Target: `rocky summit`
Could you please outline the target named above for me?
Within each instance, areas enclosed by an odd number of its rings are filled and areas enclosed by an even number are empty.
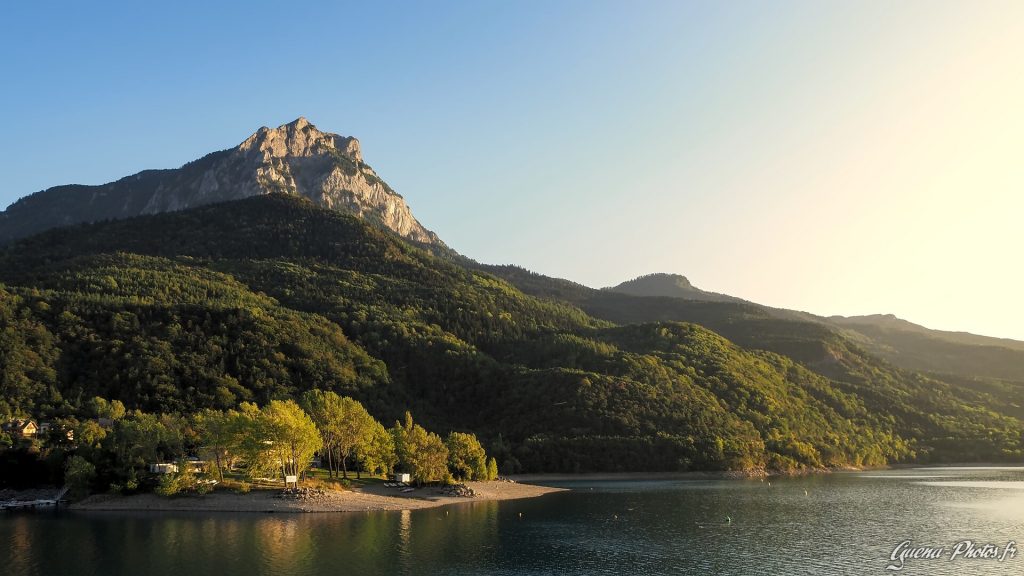
[[[277,128],[262,127],[235,148],[212,153],[177,169],[144,171],[108,184],[96,186],[70,185],[55,187],[21,198],[0,215],[0,242],[7,242],[52,228],[88,222],[179,210],[212,203],[239,199],[276,192],[282,192],[304,197],[323,207],[354,213],[407,239],[422,243],[441,245],[439,238],[416,220],[404,199],[386,184],[363,159],[358,139],[321,131],[303,117]]]

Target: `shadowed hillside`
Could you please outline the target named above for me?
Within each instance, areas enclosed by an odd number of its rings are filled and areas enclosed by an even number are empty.
[[[569,305],[529,296],[494,276],[439,259],[358,218],[318,208],[292,196],[271,195],[184,211],[50,231],[8,247],[0,256],[4,359],[2,389],[6,410],[49,415],[76,413],[84,400],[98,394],[149,411],[188,411],[292,396],[308,388],[330,388],[357,397],[385,422],[412,408],[433,429],[472,429],[485,437],[507,470],[645,470],[789,468],[873,464],[947,452],[992,458],[1017,445],[1002,439],[1019,433],[1019,423],[979,409],[968,418],[956,403],[947,412],[960,428],[946,429],[908,402],[908,413],[876,410],[880,399],[824,378],[777,354],[748,351],[695,324],[666,323],[619,328]],[[948,447],[934,437],[938,431],[948,435]]]

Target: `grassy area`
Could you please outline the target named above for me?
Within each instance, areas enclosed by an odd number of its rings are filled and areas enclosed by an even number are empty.
[[[363,474],[361,478],[357,478],[355,473],[350,473],[348,479],[340,478],[330,478],[327,469],[311,468],[300,482],[299,486],[339,490],[348,490],[381,484],[388,480],[383,476]],[[280,481],[250,481],[241,473],[233,472],[224,474],[224,480],[217,485],[216,490],[239,492],[247,492],[251,490],[278,490],[284,487],[284,483]]]
[[[306,480],[299,484],[306,485],[319,485],[336,489],[350,489],[382,484],[386,481],[385,477],[378,475],[361,474],[361,478],[357,478],[355,472],[349,472],[349,479],[339,478],[329,478],[328,470],[319,468],[310,468],[306,474]]]

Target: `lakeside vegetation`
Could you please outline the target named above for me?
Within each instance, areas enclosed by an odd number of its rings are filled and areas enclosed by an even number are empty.
[[[512,282],[428,253],[354,217],[319,209],[300,199],[274,195],[185,211],[51,231],[6,247],[0,257],[0,416],[86,422],[94,396],[120,402],[127,410],[124,435],[141,426],[157,455],[172,459],[198,445],[203,414],[208,426],[235,413],[254,415],[282,402],[299,405],[321,433],[323,463],[333,474],[387,469],[381,422],[403,421],[410,410],[420,422],[394,441],[395,457],[432,479],[440,476],[441,448],[452,449],[425,430],[474,432],[502,473],[533,472],[735,470],[793,470],[912,461],[1020,460],[1022,422],[998,410],[991,397],[883,364],[840,341],[828,342],[780,323],[720,315],[706,307],[682,308],[671,315],[640,319],[634,326],[595,309],[591,302],[552,293],[529,296],[530,283]],[[359,402],[373,418],[353,415],[353,427],[372,442],[356,446],[323,419],[324,410],[359,411],[326,404],[327,392]],[[96,466],[97,486],[128,482],[124,461],[141,461],[110,439],[107,460],[81,457]],[[840,353],[831,365],[818,364],[815,348]],[[431,458],[401,460],[408,445],[423,449]],[[161,441],[156,425],[179,431]],[[477,454],[476,447],[459,446],[458,453]],[[446,466],[463,473],[477,464]]]
[[[315,461],[324,470],[327,479],[339,479],[338,486],[349,486],[349,466],[360,479],[362,475],[385,476],[397,470],[409,473],[418,485],[471,480],[494,480],[497,476],[496,464],[472,433],[452,432],[444,439],[413,422],[411,414],[387,430],[356,401],[330,392],[312,391],[300,400],[274,400],[261,408],[249,402],[228,410],[207,409],[191,415],[146,413],[126,410],[122,402],[95,397],[87,403],[91,417],[62,419],[52,423],[49,435],[6,440],[7,448],[0,453],[0,473],[12,487],[64,483],[75,498],[94,492],[132,493],[149,490],[166,497],[183,492],[204,493],[229,478],[236,490],[247,491],[254,482],[282,482],[291,475],[303,483]]]

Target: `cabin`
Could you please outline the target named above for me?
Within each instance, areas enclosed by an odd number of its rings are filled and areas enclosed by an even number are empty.
[[[178,465],[173,463],[154,463],[149,465],[149,472],[156,474],[174,474],[178,473],[179,469]]]
[[[13,419],[1,425],[2,431],[9,434],[13,438],[30,438],[36,436],[39,431],[37,424],[33,421],[28,419]]]
[[[392,481],[396,482],[407,483],[411,483],[411,475],[408,473],[394,473],[392,476]]]
[[[155,474],[177,474],[180,470],[179,463],[151,463],[148,467],[149,472]],[[186,466],[186,469],[194,473],[201,473],[206,471],[207,462],[193,456],[186,459],[180,462]]]

